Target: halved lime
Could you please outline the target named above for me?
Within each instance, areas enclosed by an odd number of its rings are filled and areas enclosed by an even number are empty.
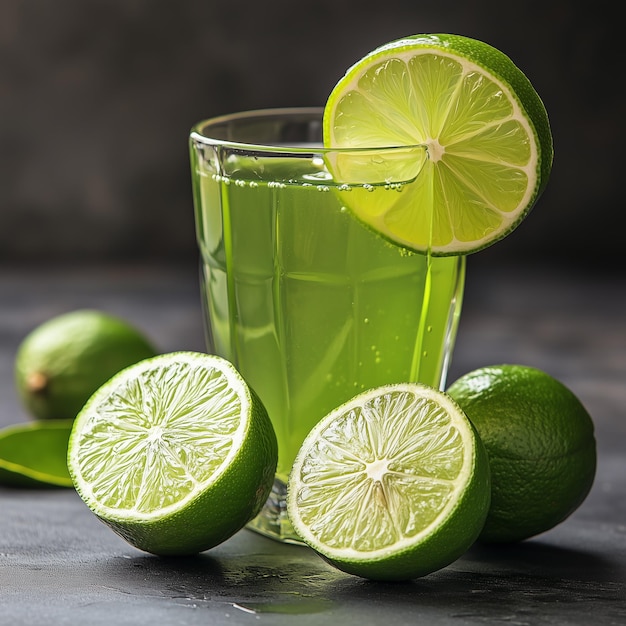
[[[394,243],[419,252],[427,251],[434,255],[458,255],[477,251],[505,237],[523,220],[539,197],[549,178],[553,156],[553,144],[547,113],[541,100],[528,79],[507,55],[486,43],[459,35],[431,34],[404,38],[379,47],[352,66],[334,88],[327,102],[324,114],[324,142],[327,147],[357,148],[391,146],[425,145],[429,157],[415,182],[405,186],[402,193],[386,194],[386,202],[381,203],[377,194],[344,194],[345,203],[358,218]],[[380,178],[375,168],[373,178]]]
[[[269,495],[277,463],[277,446],[274,432],[264,407],[230,362],[216,356],[191,352],[176,352],[144,360],[120,372],[94,394],[77,417],[69,442],[68,467],[78,493],[95,514],[131,544],[143,550],[162,555],[192,554],[211,548],[234,534],[256,515]]]
[[[489,507],[490,497],[489,467],[485,450],[473,427],[457,404],[445,393],[419,383],[401,383],[368,390],[331,412],[312,429],[296,458],[288,484],[288,513],[296,531],[306,543],[339,569],[366,578],[382,580],[405,580],[425,575],[451,563],[467,550],[480,533]]]

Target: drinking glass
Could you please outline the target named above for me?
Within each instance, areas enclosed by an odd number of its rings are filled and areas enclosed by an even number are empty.
[[[428,155],[424,145],[365,149],[323,149],[321,108],[294,108],[244,112],[203,121],[194,126],[189,137],[196,230],[200,254],[202,299],[208,350],[230,360],[263,401],[277,434],[279,458],[273,491],[262,512],[248,525],[255,531],[286,542],[301,543],[288,521],[285,502],[287,480],[294,459],[307,433],[325,414],[365,389],[396,382],[419,381],[443,389],[460,316],[465,274],[465,257],[437,257],[414,253],[387,241],[356,218],[350,208],[364,202],[372,211],[393,202],[419,180],[419,171]],[[415,206],[415,211],[429,211],[428,207]]]

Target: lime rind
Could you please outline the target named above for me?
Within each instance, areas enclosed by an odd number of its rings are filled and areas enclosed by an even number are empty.
[[[70,442],[71,462],[77,489],[97,514],[118,519],[147,519],[169,515],[183,508],[209,485],[217,482],[238,451],[247,429],[251,401],[243,381],[224,360],[208,355],[177,353],[148,359],[117,374],[92,397],[78,416]]]
[[[547,182],[551,168],[553,148],[548,120],[543,104],[525,75],[503,53],[482,42],[455,35],[431,35],[404,39],[379,47],[349,69],[330,95],[324,114],[324,140],[327,147],[382,146],[423,143],[429,151],[430,166],[424,167],[420,176],[425,183],[405,189],[412,202],[387,203],[384,211],[368,209],[368,198],[343,197],[346,206],[368,226],[393,242],[413,250],[442,256],[475,252],[505,237],[523,220],[537,200]],[[397,214],[408,212],[424,214],[417,219]]]

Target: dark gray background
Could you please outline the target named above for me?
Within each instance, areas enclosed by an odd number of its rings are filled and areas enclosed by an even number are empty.
[[[417,0],[319,0],[315,2],[226,0],[0,0],[0,264],[72,263],[137,261],[196,264],[186,135],[194,122],[216,114],[261,107],[323,104],[334,84],[351,64],[380,44],[402,36],[422,32],[455,32],[482,39],[506,52],[530,78],[546,104],[552,123],[556,154],[552,177],[544,195],[529,218],[506,240],[474,257],[477,262],[560,263],[583,268],[614,265],[623,242],[617,218],[623,213],[624,67],[623,43],[616,12],[602,5],[554,0],[504,3],[500,0],[421,2]]]
[[[320,105],[348,66],[379,44],[418,32],[456,32],[483,39],[509,54],[527,74],[545,101],[552,122],[556,152],[552,180],[535,210],[512,236],[471,258],[467,294],[450,378],[490,363],[520,363],[542,368],[569,386],[587,406],[597,426],[599,465],[593,492],[569,520],[524,546],[493,550],[473,549],[456,563],[426,579],[399,586],[373,586],[335,572],[310,554],[244,532],[193,562],[162,561],[140,555],[98,522],[74,494],[5,489],[0,496],[0,622],[13,625],[190,623],[360,624],[364,625],[517,623],[582,625],[624,623],[625,511],[624,467],[625,275],[607,278],[603,271],[580,277],[580,269],[620,267],[624,128],[623,23],[600,2],[473,0],[322,0],[306,3],[290,0],[0,0],[0,426],[28,419],[13,392],[12,371],[17,344],[32,327],[55,314],[83,306],[112,311],[143,328],[161,350],[203,349],[187,148],[187,134],[193,122],[212,115],[265,106]],[[302,614],[278,614],[298,602]],[[236,607],[266,611],[252,616]]]

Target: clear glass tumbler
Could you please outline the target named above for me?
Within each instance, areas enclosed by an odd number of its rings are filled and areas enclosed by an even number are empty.
[[[208,350],[230,360],[260,397],[268,411],[278,439],[279,459],[274,489],[264,509],[248,526],[263,534],[287,542],[300,543],[290,524],[285,509],[286,484],[295,455],[308,432],[326,413],[365,389],[394,382],[418,381],[443,389],[455,338],[461,306],[465,274],[465,257],[435,257],[410,252],[389,242],[356,219],[349,207],[366,202],[373,210],[397,199],[399,193],[409,193],[428,154],[423,145],[352,150],[331,150],[322,148],[322,109],[297,108],[245,112],[203,121],[194,127],[189,138],[197,238],[201,260],[201,281]]]

